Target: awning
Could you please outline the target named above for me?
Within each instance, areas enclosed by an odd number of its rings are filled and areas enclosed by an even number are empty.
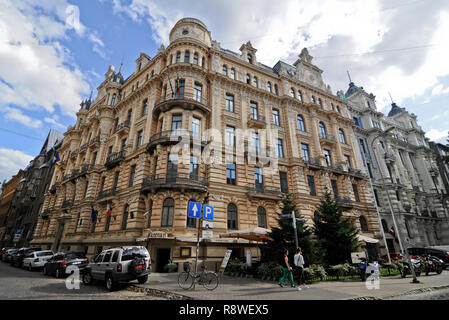
[[[270,236],[271,230],[259,227],[249,228],[251,229],[240,230],[223,234],[220,234],[220,238],[240,238],[252,241],[256,241],[260,242],[263,240],[273,240]]]
[[[361,235],[357,235],[358,239],[359,242],[374,243],[378,243],[379,241],[379,240],[365,236]]]

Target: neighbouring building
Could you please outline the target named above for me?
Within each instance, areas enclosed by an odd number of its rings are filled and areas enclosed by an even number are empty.
[[[0,199],[0,246],[4,246],[8,241],[9,243],[10,239],[15,235],[10,233],[8,235],[6,225],[7,227],[7,220],[8,212],[10,208],[15,193],[23,176],[23,170],[18,170],[20,171],[9,180],[9,181],[2,184],[2,191]]]
[[[8,212],[7,223],[7,234],[19,234],[11,239],[9,243],[19,247],[29,246],[32,239],[39,215],[42,210],[45,194],[49,188],[50,181],[53,175],[54,167],[52,164],[55,158],[56,153],[56,149],[61,143],[63,139],[63,134],[51,129],[38,156],[35,157],[23,171],[23,175],[21,179]]]
[[[244,257],[249,253],[254,259],[260,255],[257,243],[244,240],[221,237],[232,231],[275,225],[282,193],[291,193],[301,213],[311,226],[317,205],[326,188],[332,192],[361,234],[376,241],[382,238],[368,176],[362,173],[363,166],[353,129],[355,125],[343,99],[332,93],[322,80],[322,70],[312,64],[312,58],[305,48],[293,66],[280,61],[272,68],[258,62],[255,48],[249,42],[241,46],[239,54],[222,48],[200,20],[190,18],[179,20],[170,33],[170,46],[161,46],[153,59],[143,52],[136,61],[136,70],[125,80],[121,69],[117,72],[110,66],[94,100],[83,101],[77,116],[77,122],[64,133],[64,141],[58,151],[63,162],[53,175],[50,191],[46,193],[43,210],[36,229],[33,244],[57,250],[81,250],[91,256],[103,249],[119,245],[140,244],[149,247],[156,271],[161,271],[169,259],[181,266],[183,261],[195,259],[198,221],[187,216],[188,201],[205,202],[214,207],[213,238],[202,241],[199,257],[213,267],[219,266],[227,249],[233,249],[233,256]],[[375,254],[383,249],[380,244],[369,249]],[[183,147],[179,149],[178,136],[182,137]]]
[[[355,133],[364,167],[372,180],[373,190],[381,218],[382,227],[386,236],[387,245],[390,252],[400,252],[400,242],[394,239],[396,231],[389,232],[394,225],[386,192],[390,195],[393,209],[398,219],[399,227],[406,241],[405,247],[421,247],[435,245],[449,244],[448,208],[444,201],[444,187],[435,156],[432,153],[424,131],[418,124],[416,115],[410,113],[393,103],[387,116],[377,110],[374,95],[366,92],[362,87],[357,87],[352,81],[345,95],[348,100],[348,107],[356,124]],[[386,191],[382,185],[381,173],[385,179],[386,185]]]

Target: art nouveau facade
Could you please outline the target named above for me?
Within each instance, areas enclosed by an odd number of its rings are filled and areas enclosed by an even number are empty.
[[[398,223],[406,242],[405,247],[421,247],[435,245],[441,245],[449,243],[448,207],[443,203],[444,187],[436,162],[435,156],[431,151],[428,140],[417,122],[416,115],[408,113],[405,109],[393,104],[388,116],[378,111],[375,102],[375,96],[366,92],[362,87],[357,87],[351,82],[345,95],[349,101],[348,106],[357,126],[355,132],[366,171],[372,178],[375,197],[380,212],[382,225],[387,239],[387,246],[391,252],[400,252],[400,245],[389,232],[394,224],[389,206],[388,198],[382,183],[381,173],[385,179],[387,191],[392,202],[393,209],[399,219]],[[387,132],[391,128],[395,128]]]
[[[63,145],[59,150],[63,166],[55,172],[33,243],[58,249],[85,250],[91,256],[102,248],[135,243],[148,245],[159,271],[169,258],[176,262],[195,259],[197,222],[187,217],[188,201],[205,202],[215,207],[214,238],[201,243],[200,258],[215,266],[220,264],[226,249],[234,249],[234,254],[244,256],[246,250],[251,250],[253,258],[258,255],[257,245],[244,240],[223,238],[220,234],[259,226],[266,227],[277,223],[275,219],[283,192],[292,193],[301,213],[311,225],[316,205],[326,188],[334,193],[355,225],[361,228],[364,235],[380,239],[379,224],[367,176],[361,173],[362,163],[353,132],[354,123],[343,100],[334,94],[323,83],[320,69],[312,64],[312,58],[305,49],[293,66],[280,62],[271,68],[257,62],[256,51],[249,42],[240,48],[240,54],[221,48],[201,21],[188,18],[179,21],[170,32],[170,44],[167,48],[161,47],[152,59],[143,52],[137,60],[135,72],[127,79],[110,67],[94,101],[83,102],[77,116],[77,123],[66,132]],[[92,206],[99,212],[96,224],[91,220]],[[184,133],[180,149],[177,137]],[[106,213],[108,205],[112,213],[109,218]]]

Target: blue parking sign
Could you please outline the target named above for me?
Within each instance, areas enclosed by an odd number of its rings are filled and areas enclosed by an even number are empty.
[[[209,205],[204,205],[203,208],[203,219],[208,220],[214,221],[214,207]]]
[[[201,203],[191,202],[189,200],[189,204],[188,217],[193,218],[201,218]]]

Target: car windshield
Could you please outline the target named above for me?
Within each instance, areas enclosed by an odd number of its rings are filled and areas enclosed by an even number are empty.
[[[65,255],[65,259],[69,260],[78,259],[83,259],[85,258],[85,254],[83,253],[69,253]]]
[[[8,250],[8,253],[14,253],[18,252],[18,249],[12,249]]]
[[[40,252],[37,252],[36,255],[38,257],[47,256],[51,256],[54,254],[50,251],[44,251]]]
[[[144,248],[138,247],[132,247],[134,248],[130,248],[124,249],[122,256],[122,261],[127,261],[131,260],[135,257],[145,257],[143,258],[149,257],[148,251]]]

